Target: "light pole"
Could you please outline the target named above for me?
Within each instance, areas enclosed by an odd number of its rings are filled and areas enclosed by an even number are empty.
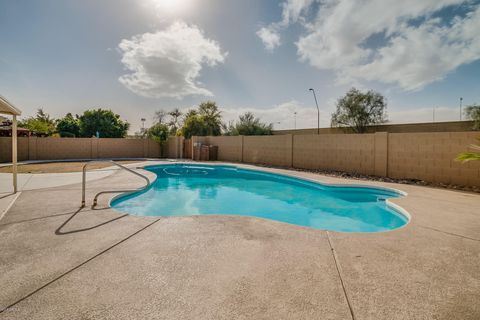
[[[317,109],[317,134],[319,134],[319,130],[320,114],[318,104],[315,92],[316,91],[312,88],[308,89],[313,92],[313,94],[315,101]]]
[[[294,128],[296,131],[296,119],[297,113],[295,110],[294,115]]]
[[[460,121],[462,121],[462,107],[463,97],[460,97]]]
[[[145,118],[141,118],[142,126],[142,135],[145,135],[145,123],[146,119]]]

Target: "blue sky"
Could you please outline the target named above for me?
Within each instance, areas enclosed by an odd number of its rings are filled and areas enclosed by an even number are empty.
[[[187,109],[207,99],[215,100],[222,108],[226,120],[235,119],[241,112],[253,111],[265,121],[274,123],[276,128],[290,128],[294,126],[293,113],[297,111],[297,127],[314,127],[316,123],[316,109],[308,87],[316,88],[321,112],[321,126],[327,126],[337,98],[353,86],[379,91],[387,97],[389,118],[393,122],[432,121],[432,108],[437,107],[436,120],[458,120],[459,97],[463,97],[465,105],[480,101],[480,1],[436,0],[413,1],[373,0],[357,1],[271,0],[107,0],[101,1],[5,0],[0,3],[0,93],[24,111],[24,115],[32,115],[39,106],[57,118],[68,112],[81,113],[85,108],[98,107],[110,108],[132,123],[132,132],[140,127],[140,118],[146,117],[148,126],[156,110],[178,108]]]

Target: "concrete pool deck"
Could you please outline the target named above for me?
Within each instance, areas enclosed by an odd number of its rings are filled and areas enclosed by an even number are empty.
[[[103,197],[97,209],[86,208],[79,211],[81,184],[23,191],[0,221],[0,319],[371,319],[480,319],[480,194],[418,186],[350,180],[291,170],[260,168],[268,171],[285,173],[331,183],[369,184],[399,189],[408,192],[407,197],[392,200],[410,213],[412,220],[405,228],[383,233],[342,233],[321,231],[257,218],[228,216],[158,217],[139,217],[122,214],[107,207],[108,197]],[[88,201],[97,192],[105,189],[140,186],[143,181],[125,172],[116,171],[111,175],[88,183]]]

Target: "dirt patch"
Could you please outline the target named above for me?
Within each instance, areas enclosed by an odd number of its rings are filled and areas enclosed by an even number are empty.
[[[81,172],[86,162],[54,162],[52,163],[26,164],[22,165],[18,165],[18,173],[60,173],[77,172]],[[93,163],[88,166],[89,170],[95,169],[99,169],[109,167],[113,165],[109,163]],[[12,173],[12,166],[7,166],[5,167],[0,167],[0,173]],[[117,163],[124,164],[136,163],[140,161],[116,161]]]

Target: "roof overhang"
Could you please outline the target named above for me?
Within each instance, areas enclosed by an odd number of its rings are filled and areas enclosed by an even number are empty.
[[[15,107],[7,100],[4,97],[0,96],[0,114],[5,114],[21,116],[21,111]]]

